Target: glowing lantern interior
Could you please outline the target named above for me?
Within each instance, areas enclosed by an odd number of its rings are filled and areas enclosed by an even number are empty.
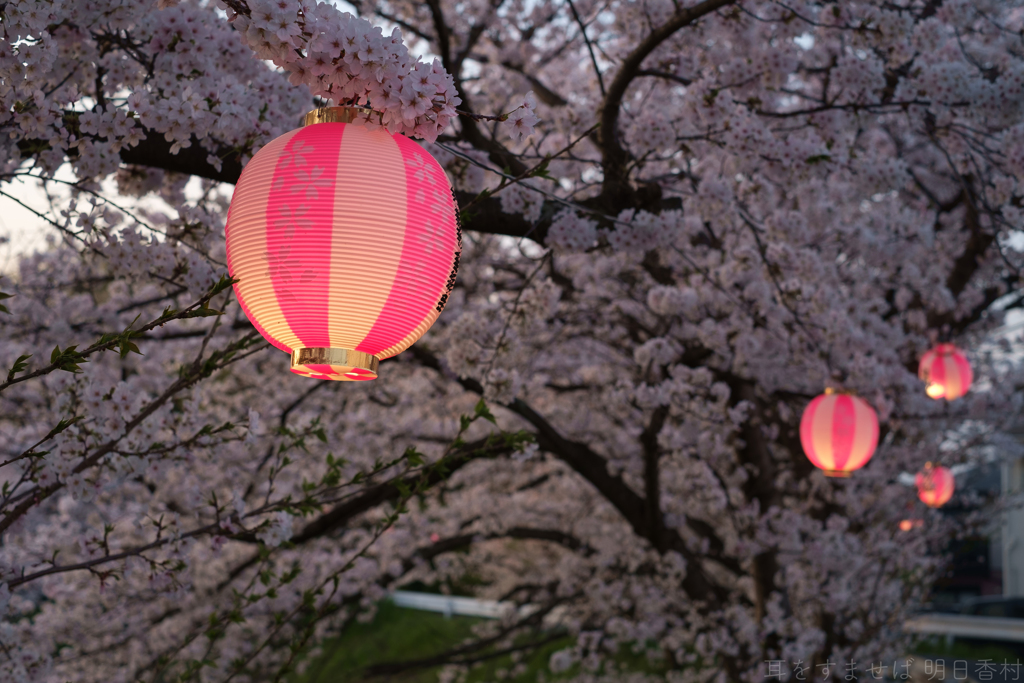
[[[926,463],[925,468],[917,474],[915,480],[920,500],[930,507],[939,508],[950,500],[955,490],[955,480],[951,471],[947,468],[940,466],[934,466],[930,463]]]
[[[800,438],[805,453],[811,462],[829,476],[849,477],[849,473],[864,466],[870,459],[876,450],[879,432],[876,413],[863,399],[851,395],[828,392],[813,399],[803,413],[800,426]]]
[[[919,366],[919,378],[926,382],[926,394],[933,399],[942,399],[953,400],[965,395],[973,382],[973,373],[970,365],[964,354],[953,344],[939,344],[922,356]]]
[[[291,372],[320,379],[360,381],[376,379],[379,361],[402,352],[423,335],[438,317],[454,285],[461,249],[461,236],[453,194],[445,172],[427,152],[405,137],[351,123],[357,109],[331,108],[311,112],[304,127],[285,134],[261,149],[244,169],[233,195],[226,228],[228,265],[242,309],[264,337],[276,347],[291,354]]]

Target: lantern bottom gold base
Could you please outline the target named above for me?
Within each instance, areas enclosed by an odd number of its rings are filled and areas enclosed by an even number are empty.
[[[362,381],[376,379],[379,359],[370,354],[349,349],[335,348],[295,348],[291,355],[291,372],[304,376],[319,379],[342,381]]]
[[[822,470],[824,475],[830,477],[843,478],[847,478],[851,476],[851,472],[847,471],[837,470]]]

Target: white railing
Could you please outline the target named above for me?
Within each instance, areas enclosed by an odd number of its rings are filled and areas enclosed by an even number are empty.
[[[981,638],[1013,642],[1024,642],[1024,619],[952,614],[932,613],[915,616],[905,621],[904,630],[916,633],[945,635],[955,637]]]
[[[397,606],[440,613],[450,616],[454,615],[471,616],[495,619],[500,618],[516,609],[513,603],[462,597],[449,596],[407,591],[395,591],[392,595],[392,599]]]

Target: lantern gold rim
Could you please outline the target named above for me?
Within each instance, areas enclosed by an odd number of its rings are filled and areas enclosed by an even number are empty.
[[[326,365],[339,370],[339,379],[376,379],[379,361],[375,355],[350,349],[324,347],[294,348],[291,355],[291,371],[303,374],[321,375],[322,373],[307,367],[311,365]],[[349,372],[352,372],[359,377],[341,377]],[[373,374],[371,378],[367,373]]]
[[[825,476],[837,478],[848,478],[851,476],[851,472],[843,470],[821,470]]]
[[[369,113],[378,113],[374,110],[365,107],[345,106],[332,106],[330,107],[321,107],[313,110],[304,115],[302,122],[303,127],[320,123],[351,123],[360,117],[364,117]]]

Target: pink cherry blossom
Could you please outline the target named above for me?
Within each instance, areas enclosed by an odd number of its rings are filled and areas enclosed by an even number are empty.
[[[0,203],[36,210],[45,249],[0,242],[0,617],[0,680],[50,681],[272,679],[352,620],[368,620],[389,591],[416,581],[445,585],[483,576],[478,596],[544,608],[544,622],[489,621],[474,634],[500,649],[542,639],[558,624],[573,637],[546,662],[550,673],[577,671],[579,681],[618,681],[607,666],[625,646],[663,662],[672,681],[762,680],[765,660],[890,662],[907,643],[897,626],[924,603],[947,562],[940,550],[955,533],[985,530],[1001,504],[965,491],[957,518],[921,508],[904,479],[928,461],[968,468],[1020,455],[1020,309],[1024,99],[1021,2],[947,0],[934,8],[888,2],[512,2],[362,3],[360,17],[311,0],[22,1],[6,3],[0,25]],[[234,183],[247,161],[315,106],[364,106],[356,125],[418,138],[446,170],[460,205],[464,248],[444,312],[420,342],[382,365],[374,382],[321,382],[288,373],[288,356],[265,344],[228,286],[224,229]],[[882,434],[875,458],[848,480],[826,479],[802,454],[798,430],[803,407],[828,387],[855,391],[878,411]],[[946,405],[930,400],[915,372],[921,353],[942,340],[965,348],[977,381],[968,395]],[[330,191],[325,178],[310,171],[296,198]],[[385,236],[367,235],[365,259],[387,246]],[[467,668],[454,656],[444,674],[455,681]]]

